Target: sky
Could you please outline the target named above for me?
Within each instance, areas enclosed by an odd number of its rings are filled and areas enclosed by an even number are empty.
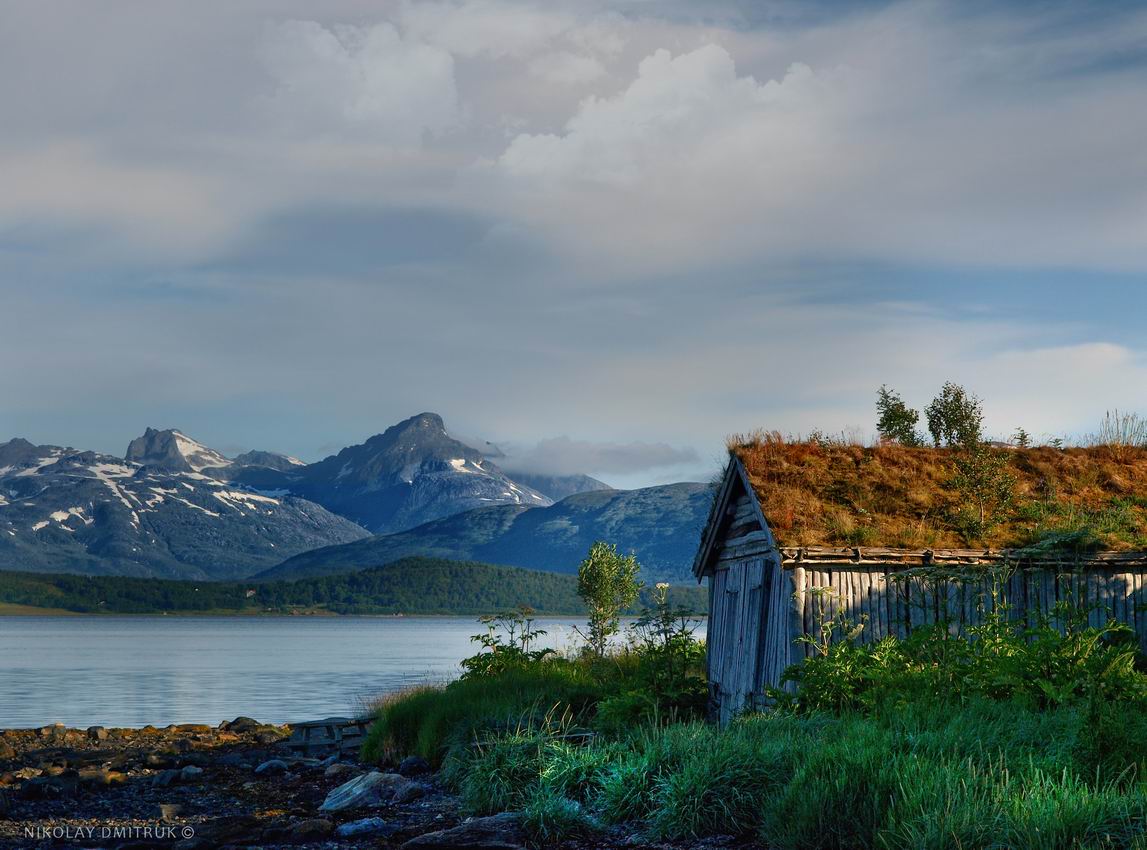
[[[515,466],[553,473],[588,472],[619,487],[711,478],[727,435],[757,429],[873,435],[875,389],[888,383],[921,408],[951,379],[983,398],[988,432],[1005,437],[1020,426],[1040,437],[1087,434],[1109,408],[1147,412],[1147,8],[1139,4],[644,1],[202,2],[0,2],[0,436],[120,453],[146,426],[175,427],[228,454],[259,447],[315,461],[422,410],[440,412],[453,432],[501,444]]]

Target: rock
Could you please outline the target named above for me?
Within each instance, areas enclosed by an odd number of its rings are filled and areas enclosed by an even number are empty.
[[[362,772],[360,768],[354,765],[345,763],[334,763],[325,768],[324,776],[329,777],[334,777],[354,775],[358,775]]]
[[[181,756],[180,762],[181,766],[192,765],[200,767],[208,767],[212,762],[211,757],[206,753],[199,751],[194,752],[189,752]]]
[[[336,828],[336,835],[341,838],[364,837],[387,837],[397,830],[397,827],[388,823],[383,818],[371,817],[342,824]]]
[[[101,788],[124,783],[127,777],[122,773],[101,768],[88,768],[78,771],[78,778],[81,785],[90,788]]]
[[[401,844],[402,850],[522,850],[525,840],[518,813],[504,813],[488,817],[474,818],[453,828],[424,834]]]
[[[410,782],[397,774],[372,771],[349,781],[332,790],[318,810],[322,812],[331,812],[364,807],[378,806],[393,799],[396,792]]]
[[[288,769],[287,763],[280,759],[272,759],[262,763],[256,767],[254,771],[256,775],[276,775],[285,773]]]
[[[142,761],[145,766],[154,768],[159,767],[161,768],[170,766],[172,762],[172,756],[158,752],[148,752]]]
[[[152,781],[153,786],[158,787],[166,787],[171,785],[179,780],[181,776],[181,771],[174,769],[166,769],[155,775]]]
[[[16,758],[16,749],[8,742],[0,737],[0,760],[8,760]]]
[[[309,841],[324,838],[334,831],[333,823],[329,820],[316,818],[301,821],[290,826],[289,834],[295,839],[301,841]]]
[[[37,731],[41,738],[55,739],[64,737],[67,728],[61,723],[43,727]]]
[[[257,733],[255,737],[256,741],[262,745],[277,743],[285,737],[283,733],[277,730],[265,730]]]
[[[160,820],[165,822],[169,822],[182,815],[184,808],[183,804],[171,803],[160,803],[157,808],[157,815]]]
[[[426,788],[419,782],[408,781],[403,784],[397,786],[393,794],[390,802],[394,804],[403,804],[411,802],[424,796],[426,792]]]
[[[212,727],[202,724],[180,724],[174,727],[175,731],[186,734],[211,735],[214,731]]]
[[[52,777],[36,777],[25,782],[22,788],[23,795],[28,799],[43,799],[47,800],[58,799],[68,799],[76,796],[78,789],[78,779],[74,776],[56,776]]]
[[[192,781],[201,777],[204,773],[203,768],[193,765],[184,766],[180,771],[180,780],[184,782]]]
[[[101,726],[91,726],[86,731],[88,739],[92,740],[101,741],[108,739],[108,732],[106,728]]]
[[[405,758],[400,764],[398,768],[398,773],[405,777],[410,777],[419,776],[431,772],[432,768],[428,761],[419,756],[413,755]]]
[[[321,767],[326,768],[333,764],[338,763],[340,756],[340,754],[336,752],[324,758],[320,764]]]
[[[224,730],[240,734],[257,731],[262,725],[257,721],[249,717],[241,716],[224,725]]]

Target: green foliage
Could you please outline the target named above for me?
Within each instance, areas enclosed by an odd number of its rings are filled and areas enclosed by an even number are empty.
[[[878,391],[876,407],[878,412],[877,429],[881,439],[894,441],[906,446],[919,446],[923,442],[916,429],[920,415],[918,411],[907,407],[898,393],[883,384]]]
[[[471,640],[481,644],[486,651],[462,660],[463,678],[496,675],[512,668],[519,668],[538,663],[554,653],[554,649],[531,650],[531,646],[540,638],[546,635],[546,631],[535,627],[534,610],[526,606],[520,606],[513,610],[480,617],[478,621],[487,627],[485,632],[472,636]]]
[[[605,656],[549,657],[403,695],[382,706],[365,755],[398,757],[414,750],[444,761],[444,779],[458,791],[468,813],[520,810],[531,841],[544,847],[570,839],[597,842],[600,824],[627,824],[652,841],[696,842],[721,834],[769,847],[810,848],[1090,848],[1147,847],[1147,678],[1136,669],[1136,641],[1123,625],[1087,626],[1087,611],[1065,600],[1029,623],[1012,621],[999,591],[1009,575],[1000,570],[981,603],[982,621],[964,638],[951,633],[940,605],[937,625],[915,629],[908,639],[859,644],[865,625],[839,615],[819,624],[812,657],[786,672],[797,693],[778,692],[775,710],[740,717],[723,730],[682,714],[680,722],[665,722],[675,709],[671,670],[683,670],[684,682],[701,673],[696,646],[664,596],[656,594],[631,647]],[[907,576],[938,599],[938,588],[961,577],[941,570],[921,570]],[[516,614],[496,644],[518,646],[531,630],[528,617]],[[683,651],[668,665],[665,658],[680,637]]]
[[[618,553],[616,546],[598,540],[592,545],[586,558],[578,568],[578,593],[587,608],[588,627],[585,635],[589,650],[599,659],[604,657],[610,638],[618,632],[621,612],[636,601],[641,585],[638,579],[639,566],[634,555],[623,556]]]
[[[1008,457],[1005,452],[977,442],[963,446],[955,459],[956,473],[951,482],[966,506],[962,518],[966,536],[972,539],[982,538],[993,526],[1004,520],[1015,502],[1016,477],[1010,470]]]
[[[780,690],[772,696],[790,709],[807,712],[875,711],[939,693],[954,701],[983,697],[1015,701],[1040,708],[1097,699],[1105,703],[1147,703],[1147,678],[1136,670],[1137,646],[1130,628],[1113,622],[1101,627],[1087,627],[1087,611],[1066,600],[1035,617],[1032,624],[1009,619],[1007,608],[999,603],[999,589],[1007,573],[996,574],[992,593],[978,604],[985,612],[981,625],[970,628],[968,638],[953,636],[944,616],[934,625],[915,628],[905,641],[890,637],[862,645],[856,640],[862,631],[839,617],[821,623],[815,655],[785,671],[782,680],[798,685],[796,696]],[[924,596],[947,598],[943,589],[956,579],[952,575],[921,572],[905,580],[924,584]]]
[[[588,837],[597,831],[597,826],[585,813],[581,804],[563,796],[548,784],[540,784],[526,801],[522,811],[522,827],[535,844],[547,844],[566,839]]]
[[[981,442],[983,413],[980,400],[960,386],[951,382],[945,382],[940,393],[925,409],[928,429],[935,446],[972,446]]]

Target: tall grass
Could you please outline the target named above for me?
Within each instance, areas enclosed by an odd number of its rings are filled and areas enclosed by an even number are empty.
[[[1105,447],[1116,457],[1122,460],[1134,455],[1137,450],[1147,447],[1147,419],[1132,412],[1121,412],[1117,409],[1112,411],[1107,411],[1096,434],[1090,436],[1088,441],[1090,445]]]
[[[468,814],[518,810],[535,844],[544,845],[575,837],[602,842],[602,832],[621,824],[652,841],[695,842],[722,835],[769,847],[803,850],[969,848],[1147,848],[1147,677],[1123,627],[1086,628],[1078,613],[1058,611],[1059,631],[1047,616],[1033,626],[989,617],[970,640],[951,636],[943,629],[919,630],[909,641],[856,645],[840,642],[792,671],[800,692],[768,714],[744,715],[723,729],[698,721],[616,723],[617,705],[631,700],[641,679],[641,658],[627,652],[604,664],[578,659],[550,660],[400,695],[382,705],[366,753],[393,758],[416,751],[437,761]]]

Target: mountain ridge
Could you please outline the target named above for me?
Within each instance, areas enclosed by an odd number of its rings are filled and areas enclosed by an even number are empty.
[[[416,555],[572,573],[595,540],[608,540],[624,552],[633,551],[642,565],[644,581],[688,581],[693,555],[711,503],[711,484],[684,482],[628,491],[598,491],[576,494],[545,508],[507,505],[479,508],[390,535],[379,535],[299,554],[251,578],[258,581],[305,578],[353,571]]]

